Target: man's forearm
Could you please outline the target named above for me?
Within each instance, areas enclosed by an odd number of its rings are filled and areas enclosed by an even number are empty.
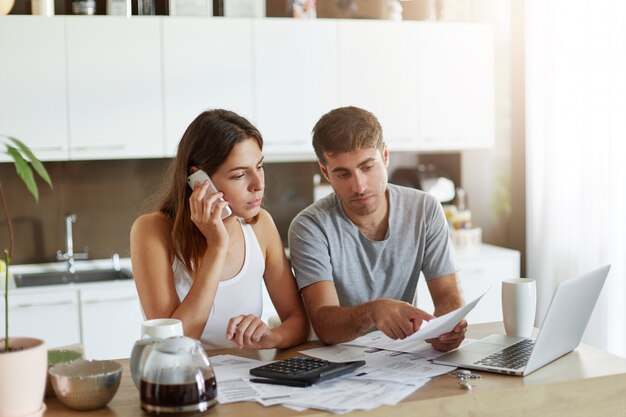
[[[447,295],[441,299],[436,302],[434,315],[438,317],[449,312],[459,308],[463,306],[464,302],[463,298],[459,292],[455,292]]]
[[[314,329],[319,339],[326,344],[334,344],[348,342],[364,334],[375,325],[371,317],[371,309],[374,302],[369,302],[353,307],[327,306],[319,308],[312,320]]]

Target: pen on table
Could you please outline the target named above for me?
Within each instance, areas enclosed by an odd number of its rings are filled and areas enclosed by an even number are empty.
[[[269,379],[251,378],[250,381],[256,383],[260,383],[276,385],[281,385],[295,387],[307,387],[312,385],[312,383],[306,381],[288,380],[277,380]]]

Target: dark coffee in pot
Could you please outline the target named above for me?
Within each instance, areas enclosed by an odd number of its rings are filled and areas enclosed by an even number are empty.
[[[176,384],[157,384],[141,380],[140,385],[141,408],[146,412],[155,414],[170,413],[201,412],[210,409],[216,402],[217,391],[216,382],[214,376],[204,380],[204,385],[196,383]]]

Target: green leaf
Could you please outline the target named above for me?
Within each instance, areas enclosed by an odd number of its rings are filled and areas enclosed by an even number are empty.
[[[31,193],[37,202],[39,201],[39,195],[37,187],[33,173],[31,168],[27,161],[23,158],[20,152],[14,147],[6,144],[7,148],[7,152],[14,160],[17,174],[21,177],[27,188]]]
[[[17,138],[12,137],[8,136],[7,138],[14,143],[18,147],[22,154],[26,155],[32,166],[42,179],[53,189],[53,186],[50,178],[45,168],[39,160],[30,149],[30,148]]]

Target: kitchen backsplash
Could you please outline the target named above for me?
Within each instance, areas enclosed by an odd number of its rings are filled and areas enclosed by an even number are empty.
[[[71,212],[78,216],[74,227],[74,252],[81,252],[88,246],[90,259],[107,258],[117,251],[122,258],[129,256],[129,233],[132,223],[139,215],[152,211],[155,203],[155,196],[161,188],[163,176],[169,164],[169,159],[143,160],[48,162],[44,163],[54,183],[54,191],[45,186],[40,187],[40,200],[38,205],[19,180],[12,164],[0,164],[0,174],[7,198],[15,234],[14,264],[51,262],[55,260],[57,250],[66,251],[64,213]],[[315,162],[266,164],[267,185],[265,207],[271,212],[282,236],[285,236],[291,217],[312,202],[312,178],[317,169]],[[3,220],[0,224],[0,244],[2,248],[9,246],[6,225]]]
[[[40,186],[40,200],[38,205],[19,180],[12,164],[0,164],[0,177],[4,187],[15,232],[14,264],[54,262],[57,250],[66,251],[64,215],[70,211],[78,216],[73,228],[74,252],[82,252],[87,246],[91,259],[109,258],[116,251],[122,258],[130,255],[129,234],[132,223],[139,215],[152,211],[156,203],[155,196],[159,191],[170,159],[51,162],[44,163],[54,183],[53,191],[44,185]],[[296,163],[266,163],[266,188],[264,206],[272,215],[284,243],[289,225],[294,216],[313,201],[313,175],[319,172],[316,162],[300,162]],[[408,153],[392,154],[389,172],[400,166],[417,166],[418,158],[416,154]],[[8,247],[8,236],[3,218],[0,222],[0,248]],[[440,164],[446,160],[458,165],[458,157],[433,156],[420,156],[419,162],[435,157]]]

